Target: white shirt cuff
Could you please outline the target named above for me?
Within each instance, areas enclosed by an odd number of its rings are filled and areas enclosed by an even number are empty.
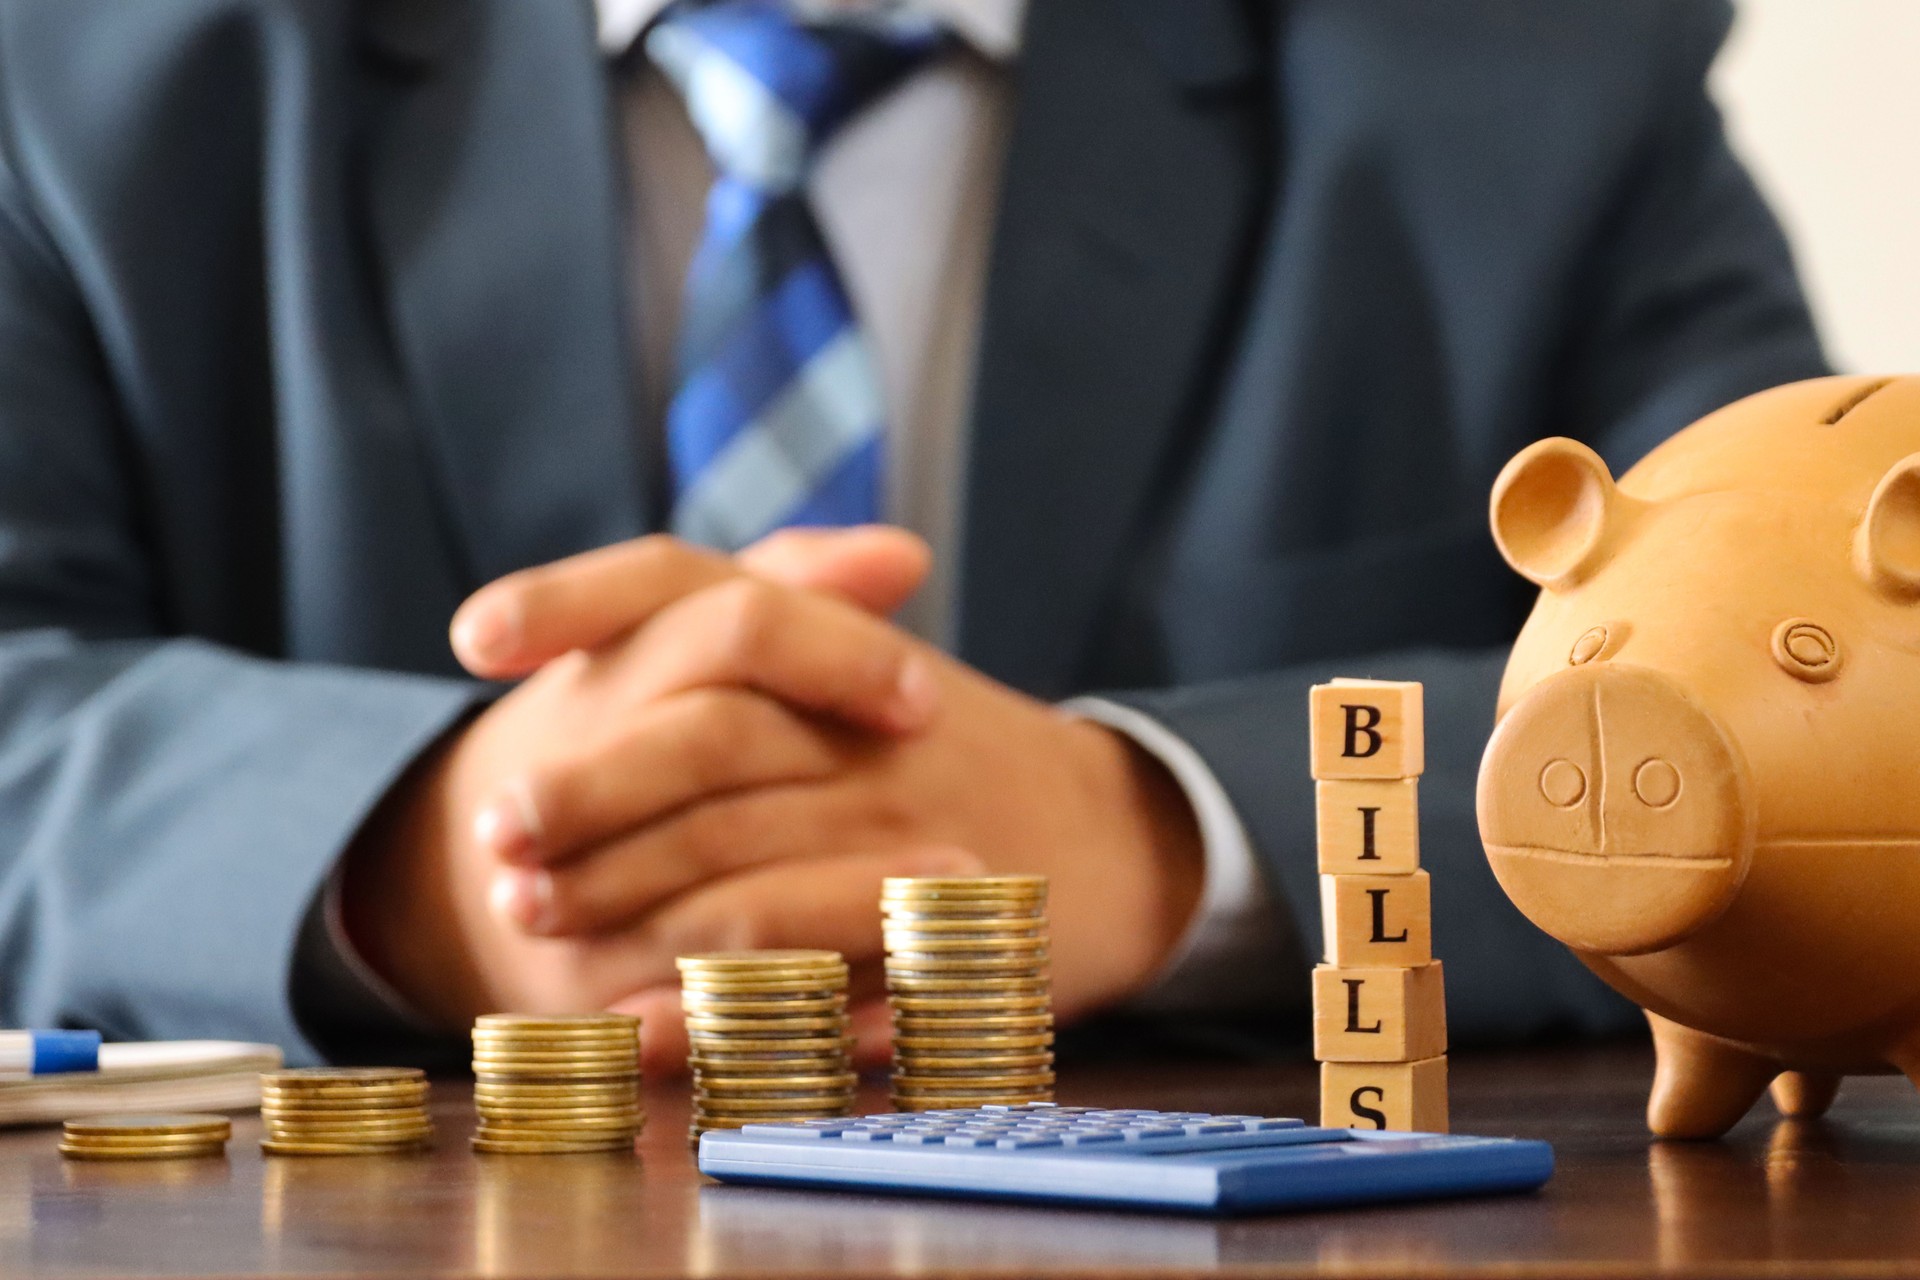
[[[1182,789],[1194,813],[1204,851],[1204,886],[1194,917],[1153,986],[1127,1004],[1130,1010],[1146,1013],[1244,1010],[1271,1002],[1285,987],[1278,967],[1289,961],[1280,914],[1273,910],[1247,833],[1227,794],[1203,759],[1190,745],[1152,717],[1133,708],[1101,698],[1082,697],[1061,704],[1063,710],[1122,733],[1162,763]]]

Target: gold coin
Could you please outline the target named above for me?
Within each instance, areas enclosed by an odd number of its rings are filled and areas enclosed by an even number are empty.
[[[1036,1102],[1051,1101],[1051,1094],[1027,1094],[1021,1093],[979,1098],[948,1099],[926,1098],[892,1098],[892,1105],[896,1111],[908,1113],[927,1113],[951,1110],[970,1110],[986,1105],[1018,1106]]]
[[[490,1140],[507,1141],[607,1142],[622,1139],[632,1141],[642,1130],[642,1124],[629,1122],[616,1124],[591,1124],[545,1125],[485,1123],[477,1128],[476,1135]]]
[[[976,975],[1014,977],[1047,978],[1050,970],[1047,956],[991,957],[930,957],[895,953],[888,955],[885,962],[887,978],[890,983],[900,974],[922,974],[939,977],[960,978]]]
[[[63,1123],[63,1131],[68,1136],[143,1136],[228,1135],[231,1130],[231,1119],[222,1115],[199,1113],[177,1113],[173,1114],[111,1114],[69,1119]]]
[[[1048,1009],[1051,1003],[1049,994],[1036,995],[1027,994],[1013,995],[979,994],[975,995],[942,994],[938,995],[896,994],[889,997],[890,1006],[901,1011],[936,1015],[949,1012],[1008,1013]]]
[[[685,1020],[689,1032],[713,1034],[740,1033],[755,1037],[770,1034],[818,1035],[825,1034],[843,1035],[849,1024],[846,1015],[790,1018],[734,1018],[701,1014],[689,1014]]]
[[[1049,1070],[1017,1075],[993,1075],[986,1073],[945,1077],[897,1074],[892,1081],[892,1093],[901,1096],[970,1096],[974,1094],[1049,1089],[1055,1084],[1054,1073]]]
[[[847,996],[826,996],[812,1000],[706,1000],[691,997],[683,991],[679,1006],[689,1013],[709,1013],[718,1017],[736,1017],[777,1013],[782,1017],[817,1017],[823,1013],[843,1013],[847,1007]]]
[[[983,1014],[973,1015],[944,1014],[940,1015],[900,1012],[894,1013],[893,1024],[897,1033],[910,1036],[922,1034],[951,1034],[964,1030],[987,1030],[1025,1031],[1037,1033],[1051,1029],[1052,1019],[1048,1012],[1033,1013]]]
[[[523,1075],[544,1070],[565,1076],[603,1071],[639,1072],[637,1055],[629,1053],[624,1055],[563,1056],[559,1055],[499,1055],[475,1056],[471,1064],[475,1074],[501,1073],[505,1072]]]
[[[837,1074],[850,1070],[850,1059],[844,1055],[831,1055],[815,1058],[728,1059],[704,1056],[689,1056],[688,1065],[697,1074],[716,1078]]]
[[[891,914],[883,921],[883,932],[947,936],[957,934],[971,934],[1024,936],[1047,927],[1048,917],[1044,912],[991,915],[928,915],[912,918]]]
[[[896,1036],[892,1044],[897,1052],[904,1050],[909,1052],[998,1051],[1045,1049],[1052,1046],[1054,1038],[1049,1031],[1037,1034],[1011,1034],[981,1033],[977,1034]]]
[[[406,1067],[314,1067],[260,1073],[262,1087],[294,1089],[410,1083],[425,1083],[425,1073],[422,1069]]]
[[[125,1135],[63,1136],[60,1141],[63,1146],[92,1151],[150,1151],[223,1147],[229,1139],[225,1134],[148,1137],[134,1137]]]
[[[268,1132],[277,1134],[310,1133],[322,1131],[371,1135],[390,1131],[423,1129],[431,1126],[432,1120],[425,1114],[378,1120],[366,1120],[342,1123],[321,1119],[299,1118],[267,1118],[264,1123]]]
[[[498,1093],[476,1094],[476,1106],[482,1110],[526,1110],[591,1108],[608,1110],[629,1109],[639,1105],[639,1095],[636,1090],[628,1089],[621,1093],[568,1095],[563,1094],[549,1095],[518,1096]]]
[[[958,877],[887,877],[883,879],[882,898],[910,894],[943,894],[1023,892],[1044,892],[1049,884],[1046,875],[1015,873]]]
[[[191,1144],[174,1147],[146,1148],[95,1148],[61,1142],[58,1146],[59,1152],[68,1159],[91,1161],[129,1161],[223,1157],[226,1153],[225,1143]]]
[[[819,1035],[811,1033],[771,1036],[700,1032],[696,1030],[690,1033],[690,1044],[695,1052],[778,1052],[815,1053],[827,1050],[852,1050],[854,1037],[844,1034]]]
[[[696,1105],[703,1116],[833,1116],[843,1114],[853,1105],[853,1094],[848,1093],[774,1099],[723,1099],[699,1098]]]
[[[376,1108],[315,1107],[294,1106],[282,1107],[262,1107],[262,1116],[270,1121],[279,1119],[346,1124],[364,1121],[377,1122],[416,1117],[423,1118],[428,1114],[425,1106],[411,1105]]]
[[[271,1091],[261,1093],[261,1110],[294,1109],[311,1111],[332,1110],[398,1109],[425,1106],[430,1096],[424,1088],[410,1091],[389,1093],[362,1090],[347,1094],[283,1094]]]
[[[308,1139],[322,1141],[353,1140],[396,1140],[401,1137],[422,1135],[431,1131],[433,1122],[424,1117],[390,1122],[367,1122],[351,1124],[312,1123],[273,1121],[266,1124],[266,1133],[278,1139]]]
[[[898,938],[890,936],[887,940],[888,957],[897,954],[965,958],[987,957],[1004,959],[1027,956],[1047,950],[1048,938],[1044,935],[1022,937],[971,938],[961,937],[924,937]]]
[[[701,972],[728,971],[766,967],[845,967],[845,959],[840,952],[821,949],[765,949],[692,953],[676,957],[676,967],[683,972]]]
[[[756,978],[749,980],[714,982],[683,981],[681,988],[683,998],[688,995],[706,998],[762,997],[768,998],[844,996],[848,990],[847,979],[821,980],[798,978]]]
[[[602,1013],[538,1014],[499,1013],[481,1015],[474,1020],[474,1028],[482,1031],[513,1030],[537,1032],[586,1028],[606,1028],[637,1033],[642,1021],[636,1016],[600,1012]]]
[[[429,1144],[423,1140],[353,1142],[349,1143],[296,1140],[285,1141],[269,1138],[261,1140],[260,1147],[264,1154],[279,1156],[343,1156],[404,1154],[425,1150]]]
[[[703,1096],[717,1096],[741,1094],[768,1095],[775,1092],[802,1093],[851,1090],[859,1083],[856,1074],[849,1071],[831,1074],[755,1077],[744,1079],[728,1079],[724,1077],[705,1077],[696,1082],[696,1093]]]
[[[1050,981],[1045,977],[1028,977],[974,976],[946,977],[922,973],[902,971],[891,976],[888,983],[890,990],[917,995],[963,994],[976,993],[991,995],[1044,995],[1050,993]]]
[[[477,1040],[604,1040],[614,1042],[638,1039],[638,1020],[589,1021],[539,1024],[500,1024],[476,1023],[470,1030],[470,1038]]]
[[[522,1155],[632,1153],[635,1139],[631,1136],[596,1140],[573,1141],[553,1139],[497,1139],[476,1135],[470,1143],[475,1152],[486,1154],[515,1154]]]
[[[1050,1067],[1054,1061],[1054,1053],[1040,1051],[1018,1054],[976,1055],[955,1055],[941,1056],[918,1053],[896,1053],[896,1070],[939,1073],[953,1071],[1034,1068]]]

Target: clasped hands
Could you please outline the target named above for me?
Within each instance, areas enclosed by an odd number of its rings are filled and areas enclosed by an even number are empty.
[[[878,897],[883,876],[1035,872],[1050,876],[1056,1013],[1063,1022],[1142,989],[1166,960],[1196,906],[1202,874],[1198,834],[1186,800],[1162,767],[1124,737],[994,682],[886,621],[923,581],[930,563],[924,543],[897,528],[780,532],[731,558],[657,535],[510,575],[475,592],[453,619],[454,653],[475,676],[520,683],[451,735],[396,787],[349,854],[344,884],[347,931],[361,953],[423,1016],[452,1030],[484,1010],[556,1011],[613,1008],[641,1014],[648,1069],[678,1070],[686,1052],[673,957],[696,950],[817,946],[844,952],[853,970],[853,1023],[866,1063],[887,1052]]]

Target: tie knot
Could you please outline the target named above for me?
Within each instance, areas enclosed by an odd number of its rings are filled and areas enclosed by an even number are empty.
[[[890,6],[823,16],[801,12],[788,0],[688,0],[671,8],[650,30],[645,40],[646,53],[678,88],[716,166],[723,174],[768,192],[790,191],[800,184],[815,153],[841,125],[935,53],[944,42],[944,30],[930,19]]]

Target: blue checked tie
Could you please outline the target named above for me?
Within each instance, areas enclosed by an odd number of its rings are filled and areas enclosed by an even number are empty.
[[[836,129],[938,49],[944,39],[937,24],[890,8],[810,21],[779,0],[697,0],[670,9],[645,38],[646,52],[678,88],[719,174],[708,197],[705,231],[689,270],[678,355],[679,384],[666,414],[667,453],[673,482],[672,530],[690,542],[735,551],[778,527],[866,523],[879,517],[885,411],[871,357],[802,188],[814,157]]]

